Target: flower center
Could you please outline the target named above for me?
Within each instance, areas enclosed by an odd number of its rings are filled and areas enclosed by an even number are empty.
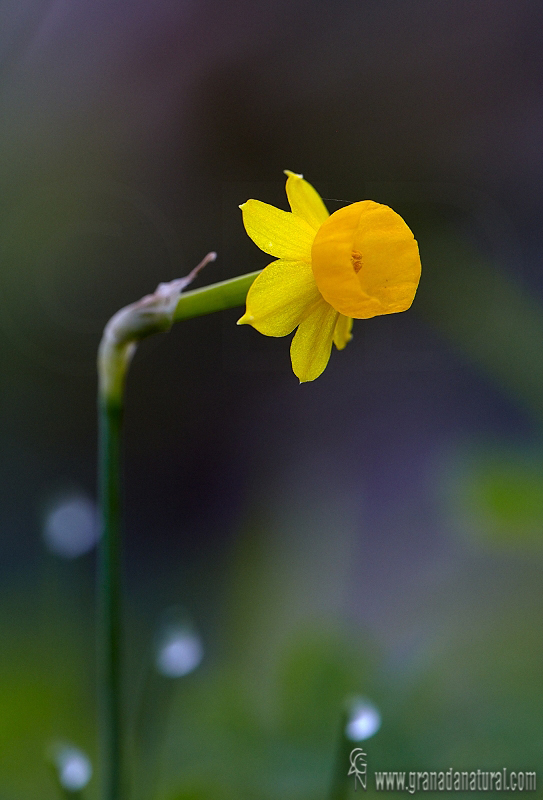
[[[311,249],[311,265],[316,284],[325,301],[337,311],[348,317],[368,319],[374,316],[406,310],[411,305],[420,277],[420,260],[417,244],[410,229],[399,215],[387,206],[371,201],[360,201],[335,211],[316,232]]]
[[[355,273],[358,273],[362,267],[362,254],[357,250],[353,250],[351,254],[351,262]]]

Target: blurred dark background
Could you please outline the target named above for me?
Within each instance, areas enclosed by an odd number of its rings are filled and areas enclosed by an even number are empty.
[[[354,339],[316,382],[299,386],[290,368],[287,339],[268,339],[235,323],[240,310],[186,322],[140,347],[129,378],[126,423],[126,629],[127,719],[132,734],[134,796],[168,800],[326,798],[333,771],[342,701],[352,693],[363,696],[375,723],[366,742],[369,769],[540,769],[542,761],[543,469],[543,230],[543,6],[535,0],[368,0],[85,2],[6,0],[0,5],[0,172],[1,502],[0,521],[0,799],[59,798],[47,760],[55,743],[75,745],[96,765],[94,637],[95,445],[95,354],[103,326],[115,310],[190,269],[212,248],[220,255],[198,280],[198,286],[257,269],[270,261],[245,235],[237,206],[250,196],[286,208],[283,169],[304,173],[333,210],[362,198],[387,203],[404,216],[419,242],[424,275],[413,308],[402,314],[355,322]],[[96,797],[96,776],[84,791]]]

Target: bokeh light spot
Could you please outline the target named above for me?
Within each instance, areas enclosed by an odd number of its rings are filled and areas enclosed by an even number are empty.
[[[188,674],[198,667],[203,657],[203,647],[200,637],[192,631],[182,628],[168,630],[158,649],[156,657],[156,668],[162,675],[172,678],[181,677]]]
[[[81,494],[70,494],[58,498],[51,506],[46,514],[43,527],[43,538],[49,550],[57,555],[66,558],[75,558],[89,552],[95,545],[99,536],[99,531],[96,506],[92,500]]]
[[[58,748],[55,759],[56,764],[58,771],[58,778],[61,785],[64,789],[74,792],[79,791],[85,787],[90,781],[93,772],[90,760],[84,752],[74,746],[66,745]]]
[[[381,714],[374,704],[365,699],[361,699],[354,702],[352,706],[351,714],[345,729],[345,734],[348,739],[355,742],[362,741],[369,738],[375,734],[381,726]]]

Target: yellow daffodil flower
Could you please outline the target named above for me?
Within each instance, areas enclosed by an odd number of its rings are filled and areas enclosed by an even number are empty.
[[[237,324],[249,324],[264,335],[280,337],[297,330],[291,345],[292,368],[300,382],[313,381],[327,366],[333,342],[338,349],[343,349],[351,338],[352,318],[366,319],[378,315],[404,311],[411,306],[420,278],[421,266],[417,242],[404,220],[388,206],[367,200],[351,204],[330,215],[317,191],[301,176],[287,170],[286,190],[291,212],[286,212],[252,198],[241,206],[245,231],[260,249],[278,259],[267,266],[257,277],[248,292],[245,313]]]

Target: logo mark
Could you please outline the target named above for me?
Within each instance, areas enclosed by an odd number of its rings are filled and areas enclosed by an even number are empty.
[[[357,788],[357,780],[365,791],[367,787],[367,765],[366,761],[367,755],[362,748],[354,748],[350,754],[350,767],[348,775],[354,775],[355,781],[355,791]]]

